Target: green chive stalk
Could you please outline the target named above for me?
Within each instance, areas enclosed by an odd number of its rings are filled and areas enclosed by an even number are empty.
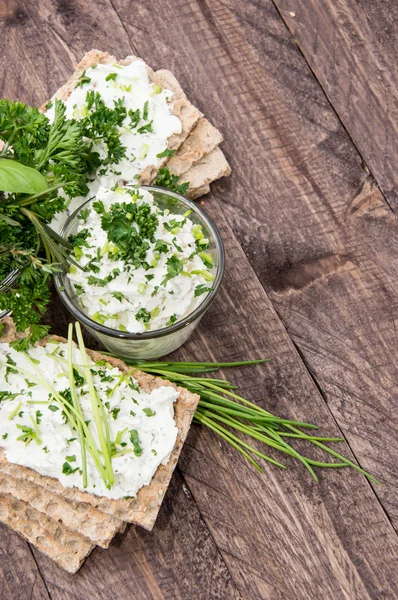
[[[68,327],[68,371],[70,388],[73,405],[76,411],[82,417],[81,407],[80,406],[76,391],[74,374],[73,357],[72,353],[73,351],[73,325],[71,322]],[[77,421],[77,430],[80,444],[81,452],[82,469],[83,487],[87,489],[88,482],[86,448],[83,430],[81,423],[82,418]]]
[[[154,362],[134,361],[126,359],[126,364],[153,375],[165,378],[199,395],[200,399],[193,421],[207,427],[225,440],[238,451],[262,473],[262,468],[252,455],[276,465],[281,468],[287,468],[284,464],[269,456],[247,441],[251,439],[277,452],[295,459],[302,463],[316,482],[318,478],[313,467],[322,468],[354,468],[374,483],[379,483],[375,478],[353,462],[331,448],[326,444],[343,442],[344,438],[310,435],[301,430],[317,430],[318,426],[309,423],[280,418],[234,392],[236,388],[231,382],[221,379],[194,376],[216,372],[218,369],[261,364],[269,360],[263,359],[250,361],[214,363],[208,362]],[[325,462],[312,459],[299,452],[290,444],[288,440],[298,440],[319,448],[338,462]]]
[[[107,419],[104,418],[100,407],[101,402],[95,389],[93,382],[87,355],[81,330],[80,324],[76,321],[75,327],[85,375],[86,382],[88,386],[94,420],[96,425],[97,433],[105,463],[105,467],[107,475],[107,480],[105,483],[108,489],[110,489],[114,483],[114,477],[112,465],[111,450],[109,441],[109,432]]]

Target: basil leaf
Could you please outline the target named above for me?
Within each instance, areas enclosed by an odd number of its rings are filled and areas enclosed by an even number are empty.
[[[12,159],[0,159],[0,191],[11,193],[18,193],[37,194],[43,192],[48,189],[48,183],[44,176],[37,170],[22,164]]]

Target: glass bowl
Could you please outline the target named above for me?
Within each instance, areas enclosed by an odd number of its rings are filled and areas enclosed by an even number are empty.
[[[151,192],[157,205],[162,209],[168,209],[175,214],[184,214],[187,210],[191,210],[190,219],[196,224],[201,224],[205,237],[209,238],[209,247],[206,251],[212,256],[215,276],[212,289],[193,312],[171,326],[157,330],[140,333],[131,333],[113,329],[90,319],[80,306],[78,298],[66,273],[56,273],[55,278],[56,289],[62,301],[74,317],[109,351],[121,357],[136,359],[153,359],[161,357],[174,351],[186,342],[213,301],[217,293],[224,275],[224,249],[220,235],[214,223],[197,204],[176,193],[154,186],[139,186]],[[76,233],[79,221],[77,217],[80,212],[90,201],[89,199],[68,218],[61,232],[61,236],[65,238]]]
[[[0,281],[0,292],[9,290],[14,285],[18,278],[20,274],[20,269],[16,269],[9,273],[9,274],[4,280]],[[7,316],[11,314],[11,311],[6,310],[2,311],[0,309],[0,321]]]

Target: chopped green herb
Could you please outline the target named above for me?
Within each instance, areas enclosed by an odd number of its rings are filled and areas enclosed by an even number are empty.
[[[187,182],[180,184],[178,182],[180,178],[176,175],[172,175],[167,167],[163,167],[159,169],[157,177],[154,183],[154,185],[168,189],[184,195],[188,189],[190,184]]]
[[[21,394],[19,393],[12,393],[9,391],[0,391],[0,402],[1,402],[5,400],[12,400],[19,396]]]
[[[169,326],[174,324],[177,320],[177,315],[175,314],[173,314],[169,319],[166,324],[166,326]]]
[[[134,450],[134,454],[138,457],[142,455],[143,451],[140,445],[139,440],[139,436],[137,430],[130,430],[129,432],[130,436],[130,440],[133,445]]]
[[[112,409],[111,412],[112,415],[114,420],[116,420],[121,409],[118,407],[116,407]]]
[[[82,295],[85,291],[83,286],[79,284],[75,283],[72,285],[74,285],[75,291],[78,296]]]
[[[142,119],[145,121],[148,119],[149,101],[144,102],[143,113]]]
[[[90,213],[90,210],[87,208],[83,208],[77,216],[78,219],[85,223],[86,223],[88,217]]]
[[[83,71],[83,72],[76,85],[76,88],[80,87],[84,87],[82,86],[85,85],[91,82],[91,80],[90,78],[86,76],[86,71]]]
[[[68,476],[74,473],[79,470],[79,467],[73,468],[72,467],[68,462],[64,462],[62,468],[62,472],[63,474]]]
[[[177,256],[173,256],[167,259],[167,274],[161,283],[163,287],[170,279],[175,277],[180,274],[183,269],[183,262]]]
[[[201,284],[195,287],[195,289],[194,296],[197,297],[212,290],[213,289],[205,286],[207,285],[203,284]]]
[[[156,412],[149,408],[144,408],[143,411],[146,415],[146,416],[150,417],[156,415]]]
[[[151,313],[147,310],[145,308],[141,308],[136,314],[135,317],[137,321],[142,321],[143,323],[147,323],[150,321],[151,317]]]
[[[174,155],[176,151],[177,150],[169,150],[167,147],[165,150],[158,154],[157,153],[157,158],[170,157]]]
[[[42,442],[40,437],[37,431],[33,428],[23,425],[17,424],[17,428],[21,430],[23,432],[22,433],[19,437],[15,438],[19,441],[23,441],[27,446],[33,440],[40,446]]]
[[[145,125],[142,126],[137,130],[139,134],[148,133],[149,133],[153,132],[152,121],[151,121]]]

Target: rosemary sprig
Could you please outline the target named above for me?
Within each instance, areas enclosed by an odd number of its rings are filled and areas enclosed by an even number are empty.
[[[306,433],[301,429],[318,430],[317,425],[280,418],[245,398],[234,392],[236,388],[231,382],[221,379],[194,376],[214,372],[220,369],[265,363],[269,359],[226,363],[196,362],[145,362],[126,359],[127,364],[150,374],[166,378],[200,396],[200,400],[193,419],[195,423],[206,426],[226,441],[237,450],[262,473],[262,469],[253,455],[285,469],[284,464],[267,455],[245,439],[250,439],[301,462],[316,482],[318,478],[313,467],[322,468],[336,468],[351,467],[360,472],[372,482],[379,483],[373,476],[356,464],[331,448],[326,444],[343,442],[344,438],[319,436]],[[337,460],[337,462],[325,462],[312,459],[300,453],[287,440],[300,440],[311,446],[317,447]]]

